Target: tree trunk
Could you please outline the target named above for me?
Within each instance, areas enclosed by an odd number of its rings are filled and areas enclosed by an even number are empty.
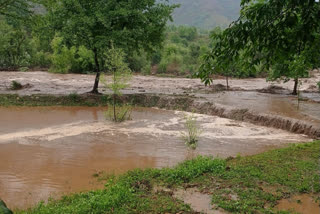
[[[114,117],[114,121],[117,122],[116,109],[116,95],[114,91],[113,96],[113,109]],[[113,80],[114,82],[113,83],[115,84],[115,70],[113,70]]]
[[[226,78],[227,90],[229,90],[229,77],[227,75]]]
[[[294,87],[292,95],[297,95],[298,93],[297,94],[298,84],[298,78],[295,78],[294,81]]]
[[[98,92],[99,94],[98,89],[100,78],[100,73],[101,75],[100,68],[98,57],[98,53],[96,48],[95,47],[94,52],[95,64],[96,76],[93,88],[91,92],[92,93],[98,94]]]
[[[117,95],[113,94],[113,110],[114,118],[114,122],[117,122],[116,109],[116,96]]]

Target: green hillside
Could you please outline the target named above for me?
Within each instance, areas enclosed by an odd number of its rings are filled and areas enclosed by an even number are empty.
[[[182,5],[176,9],[173,16],[175,25],[184,25],[195,26],[201,28],[212,28],[216,26],[220,26],[224,27],[229,25],[233,20],[237,19],[239,15],[240,5],[240,0],[168,0],[172,3]]]

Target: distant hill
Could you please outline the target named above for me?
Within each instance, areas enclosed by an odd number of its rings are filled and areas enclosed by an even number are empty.
[[[236,20],[239,16],[240,6],[240,0],[169,0],[170,3],[175,4],[180,4],[179,8],[175,9],[173,16],[174,20],[173,24],[178,25],[183,25],[194,26],[200,28],[207,29],[211,29],[217,26],[225,27],[229,25],[232,21]],[[35,4],[34,7],[34,11],[37,13],[45,13],[45,9],[41,5]]]
[[[181,4],[180,8],[176,9],[173,15],[175,25],[182,25],[195,26],[200,28],[209,29],[219,26],[225,27],[229,25],[233,21],[239,17],[240,3],[241,0],[169,0],[170,3],[177,4]]]

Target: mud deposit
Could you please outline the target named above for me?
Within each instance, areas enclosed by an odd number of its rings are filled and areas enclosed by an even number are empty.
[[[213,214],[225,214],[226,212],[219,209],[214,209],[214,207],[211,203],[211,196],[206,194],[201,193],[196,189],[191,189],[193,188],[185,190],[180,189],[178,190],[174,193],[174,197],[175,197],[183,201],[185,202],[183,203],[189,204],[191,208],[195,211],[200,213]]]
[[[103,187],[103,183],[94,178],[92,174],[103,171],[110,173],[121,173],[133,168],[160,167],[172,166],[183,160],[194,157],[199,154],[223,157],[234,156],[238,154],[247,155],[259,153],[274,148],[282,147],[289,143],[306,141],[310,140],[303,136],[290,133],[276,129],[262,127],[243,122],[206,115],[196,115],[198,123],[203,131],[197,150],[193,151],[188,150],[181,139],[181,133],[184,129],[184,112],[168,111],[149,108],[137,108],[133,113],[133,120],[120,124],[116,124],[106,121],[104,117],[104,109],[100,108],[64,107],[12,107],[8,108],[0,107],[0,198],[7,202],[9,208],[27,208],[42,200],[46,200],[51,196],[56,198],[64,194]]]
[[[309,195],[305,194],[303,195],[298,195],[288,199],[284,199],[280,201],[276,208],[279,210],[286,211],[291,210],[289,211],[294,211],[303,214],[316,214],[320,213],[320,207],[319,203],[314,202],[316,201]]]

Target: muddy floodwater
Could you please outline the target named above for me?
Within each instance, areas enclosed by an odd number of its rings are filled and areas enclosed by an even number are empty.
[[[299,120],[304,121],[309,124],[312,124],[320,127],[320,103],[310,102],[306,102],[300,101],[298,105],[297,97],[278,94],[271,94],[261,93],[253,91],[230,91],[228,92],[224,92],[208,94],[198,94],[197,96],[213,102],[227,106],[231,106],[235,108],[248,109],[255,111],[255,112],[264,113],[292,118]],[[317,94],[317,99],[320,99],[320,93]]]
[[[136,108],[132,115],[133,120],[118,124],[106,121],[104,115],[106,109],[100,108],[72,107],[0,107],[0,197],[7,203],[10,208],[27,208],[42,200],[46,200],[50,197],[58,197],[65,194],[99,188],[103,188],[103,182],[99,182],[92,174],[100,172],[111,173],[121,173],[131,169],[151,167],[159,168],[174,165],[186,159],[201,155],[210,155],[223,158],[239,154],[244,155],[256,154],[271,149],[285,146],[289,143],[309,141],[305,136],[298,135],[275,129],[257,126],[247,123],[212,116],[196,114],[198,126],[203,130],[198,147],[195,151],[188,150],[181,138],[181,133],[184,129],[184,112],[168,111],[150,108]]]
[[[278,210],[282,210],[286,211],[289,210],[297,212],[303,214],[319,214],[320,212],[320,207],[319,205],[314,198],[309,195],[305,194],[303,195],[297,195],[291,198],[287,199],[282,199],[276,207]]]

